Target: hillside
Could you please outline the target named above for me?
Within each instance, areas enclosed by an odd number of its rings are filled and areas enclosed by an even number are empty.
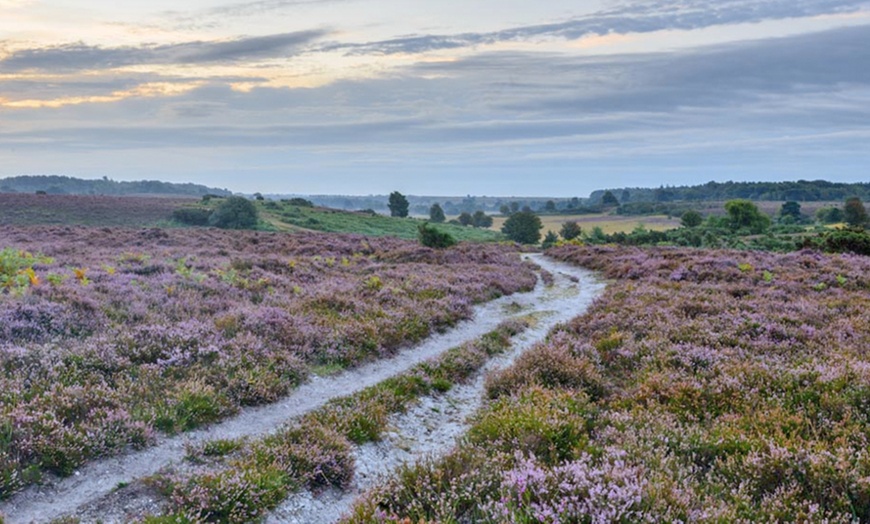
[[[17,176],[0,179],[0,193],[34,193],[38,191],[51,194],[86,195],[111,195],[115,196],[136,195],[200,196],[207,194],[213,194],[227,197],[233,193],[225,189],[219,189],[191,183],[173,183],[154,180],[132,181],[116,181],[105,178],[93,180],[51,175],[52,176]]]

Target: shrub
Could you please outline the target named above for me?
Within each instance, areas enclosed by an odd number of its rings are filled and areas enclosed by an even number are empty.
[[[211,210],[204,208],[181,208],[173,211],[172,215],[172,219],[183,224],[194,226],[205,226],[209,225],[209,219],[212,212]]]
[[[539,217],[530,211],[523,211],[512,214],[506,221],[501,230],[509,239],[522,244],[537,244],[541,236],[540,230],[544,227]]]
[[[258,212],[254,203],[245,198],[234,196],[227,199],[219,204],[211,214],[208,221],[209,225],[224,229],[250,229],[256,227],[258,220]]]
[[[455,245],[456,241],[449,233],[441,231],[425,223],[420,225],[418,229],[419,233],[418,237],[421,244],[427,247],[439,249],[446,248]]]

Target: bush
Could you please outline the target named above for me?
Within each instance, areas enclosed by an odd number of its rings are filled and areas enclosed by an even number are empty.
[[[172,216],[173,220],[186,225],[195,226],[209,226],[209,219],[212,212],[211,210],[204,208],[181,208],[173,211]]]
[[[539,217],[531,211],[521,211],[510,216],[502,227],[502,231],[509,239],[522,244],[537,244],[541,237],[540,230],[544,227]]]
[[[456,241],[449,233],[441,231],[425,223],[420,225],[418,229],[419,233],[418,237],[421,244],[427,247],[439,249],[446,248],[455,245]]]
[[[250,229],[255,227],[258,222],[258,212],[254,203],[243,197],[238,197],[234,196],[227,199],[220,204],[211,214],[208,221],[209,225],[224,229]]]

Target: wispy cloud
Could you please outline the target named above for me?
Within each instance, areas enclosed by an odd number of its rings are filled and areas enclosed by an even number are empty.
[[[49,47],[18,50],[0,60],[0,73],[34,70],[61,72],[116,68],[137,65],[230,63],[260,59],[292,56],[300,53],[309,45],[328,34],[326,30],[311,30],[283,34],[249,37],[216,41],[197,41],[166,45],[150,45],[118,47],[102,47],[78,43]]]
[[[621,8],[602,11],[586,16],[553,23],[519,26],[496,31],[453,34],[417,35],[363,43],[333,43],[324,47],[329,50],[343,50],[351,54],[380,54],[417,53],[442,49],[451,49],[503,42],[511,42],[542,38],[558,38],[574,40],[587,36],[612,34],[645,33],[667,30],[692,30],[724,25],[857,12],[869,8],[866,0],[720,0],[713,2],[706,0],[692,0],[680,1],[667,0],[627,4]]]

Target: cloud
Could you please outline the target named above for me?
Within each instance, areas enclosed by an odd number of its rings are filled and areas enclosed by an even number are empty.
[[[859,12],[867,8],[866,0],[730,0],[691,0],[679,1],[635,2],[620,8],[600,11],[590,15],[553,23],[519,26],[497,31],[464,33],[452,35],[419,35],[362,43],[334,43],[324,46],[325,50],[343,50],[351,54],[380,54],[417,53],[436,50],[542,38],[558,38],[574,40],[587,36],[634,33],[647,33],[666,30],[691,30],[732,24],[749,23],[773,20]]]
[[[327,34],[325,30],[310,30],[281,34],[241,38],[219,41],[197,41],[166,45],[146,45],[135,47],[101,47],[77,43],[43,48],[25,49],[13,52],[0,61],[0,73],[37,70],[53,72],[63,72],[118,68],[127,66],[151,64],[184,64],[227,63],[268,58],[284,57],[301,53],[304,48]]]

